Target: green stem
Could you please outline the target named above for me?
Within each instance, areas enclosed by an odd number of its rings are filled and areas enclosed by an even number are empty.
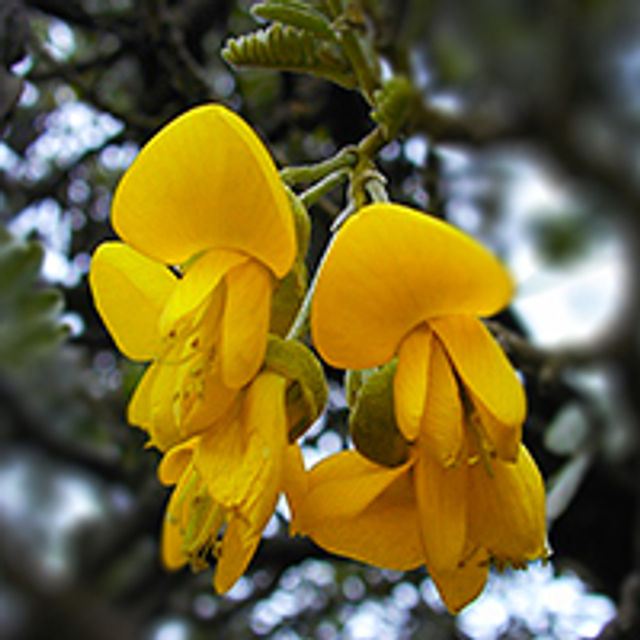
[[[303,192],[299,197],[306,208],[308,208],[314,204],[324,196],[349,177],[350,170],[344,168],[327,176],[322,180]]]
[[[357,148],[347,147],[333,157],[314,166],[284,169],[281,174],[286,181],[313,181],[309,176],[325,178],[301,195],[305,206],[316,201],[351,173],[352,188],[355,182],[360,185],[354,190],[363,192],[366,187],[372,200],[388,201],[383,184],[385,179],[372,168],[372,159],[388,141],[382,127],[377,127],[358,144]],[[330,241],[317,268],[309,288],[286,337],[289,340],[302,338],[308,330],[311,303],[320,271],[331,245]],[[350,197],[350,202],[346,209],[334,222],[332,231],[336,230],[345,219],[359,207],[356,199]],[[346,168],[355,165],[352,171]],[[283,175],[288,171],[286,179]],[[327,167],[333,169],[327,172]]]
[[[324,261],[327,255],[329,247],[328,246],[315,272],[312,282],[311,282],[295,318],[285,338],[287,340],[301,340],[308,331],[309,327],[309,320],[312,300],[321,268]]]
[[[374,105],[374,93],[380,86],[379,72],[377,58],[375,61],[371,60],[372,56],[363,42],[364,36],[360,34],[364,27],[364,18],[362,14],[362,9],[359,2],[351,2],[343,0],[327,0],[327,6],[334,21],[334,26],[338,31],[343,50],[346,55],[357,78],[361,90],[370,105]]]
[[[388,140],[382,127],[378,126],[370,133],[358,144],[357,149],[359,164],[371,161],[381,148],[387,144]]]
[[[316,164],[296,167],[287,167],[280,172],[281,179],[289,185],[314,182],[321,180],[327,176],[343,168],[355,166],[358,161],[358,152],[354,146],[349,146],[342,149],[335,155],[323,161]]]
[[[377,174],[373,159],[378,152],[387,142],[387,138],[383,127],[378,126],[363,139],[359,144],[357,148],[358,152],[358,161],[353,171],[352,177],[349,190],[349,199],[353,209],[357,210],[366,204],[368,198],[365,190],[365,186],[368,181]]]
[[[385,187],[383,176],[380,173],[366,180],[364,184],[365,189],[373,202],[389,202],[389,197]]]
[[[341,38],[344,51],[348,58],[359,82],[362,92],[370,105],[374,105],[374,93],[380,86],[379,80],[370,63],[361,41],[361,37],[351,29],[348,28],[343,31]]]

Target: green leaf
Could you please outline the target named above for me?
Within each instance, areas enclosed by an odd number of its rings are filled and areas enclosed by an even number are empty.
[[[33,242],[25,243],[16,241],[4,242],[0,245],[0,282],[0,299],[14,296],[26,287],[30,286],[38,277],[43,258],[43,251],[39,244]]]
[[[357,401],[350,417],[350,433],[356,447],[360,453],[374,462],[389,467],[399,466],[408,459],[409,447],[398,428],[395,418],[393,390],[393,379],[397,363],[393,361],[368,376],[359,390]]]
[[[256,17],[275,22],[279,22],[314,34],[328,40],[335,40],[335,34],[329,20],[320,12],[302,3],[296,2],[269,1],[255,5],[251,9],[251,13]]]
[[[37,242],[26,242],[15,238],[0,226],[0,366],[13,367],[19,366],[56,346],[68,335],[69,329],[61,323],[60,316],[64,307],[62,293],[52,288],[38,288],[38,281],[44,252]]]
[[[382,88],[374,92],[374,102],[375,106],[371,114],[372,118],[384,128],[387,140],[396,137],[413,112],[416,104],[416,94],[410,81],[405,76],[394,76],[384,82]]]
[[[18,312],[24,317],[26,322],[35,321],[40,318],[56,319],[64,309],[64,300],[61,292],[55,289],[49,288],[34,292],[27,296],[22,297],[18,302]]]
[[[350,89],[356,88],[357,83],[349,65],[340,48],[305,31],[275,22],[265,29],[227,40],[222,56],[228,63],[238,67],[254,67],[277,70],[284,70],[309,73],[329,80]]]

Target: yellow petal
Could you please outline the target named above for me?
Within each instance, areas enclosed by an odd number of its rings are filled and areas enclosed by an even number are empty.
[[[495,419],[484,425],[488,430],[488,434],[500,456],[513,458],[520,440],[520,428],[526,413],[526,401],[522,385],[504,353],[481,321],[474,317],[458,315],[434,319],[430,325],[444,345],[447,352],[464,384]],[[491,433],[494,426],[496,433]]]
[[[158,363],[152,363],[144,372],[140,378],[131,398],[127,408],[127,421],[132,425],[147,429],[151,423],[151,399],[152,391],[158,372]]]
[[[308,475],[305,470],[301,451],[298,444],[292,444],[286,448],[283,462],[282,479],[282,485],[281,490],[285,493],[291,513],[290,524],[290,534],[299,533],[295,530],[294,523],[297,518],[298,505],[302,505],[308,491]]]
[[[251,261],[232,270],[226,277],[227,295],[221,328],[220,351],[222,378],[227,387],[239,388],[253,378],[263,364],[266,347],[270,316],[270,305],[272,286],[272,277],[264,267],[255,261]]]
[[[463,464],[453,468],[444,468],[427,454],[421,446],[414,478],[420,523],[420,528],[427,567],[430,572],[440,572],[454,569],[462,559],[465,546],[467,528],[466,517],[466,507],[467,469]]]
[[[219,557],[214,574],[214,587],[219,594],[226,593],[244,573],[250,562],[261,539],[261,535],[253,533],[249,534],[247,530],[247,525],[239,518],[232,518],[224,534]]]
[[[129,423],[144,429],[150,436],[150,445],[155,446],[164,451],[174,445],[181,437],[175,420],[174,407],[176,388],[175,384],[178,371],[177,367],[173,367],[154,362],[147,369],[141,379],[133,395],[128,408],[127,417]]]
[[[272,159],[254,132],[239,116],[219,105],[207,105],[192,109],[169,123],[144,147],[124,176],[115,193],[112,211],[112,223],[117,232],[126,242],[154,259],[173,265],[183,264],[196,254],[209,249],[226,248],[243,252],[260,260],[281,277],[288,271],[295,257],[296,245],[292,211],[284,188]]]
[[[474,410],[476,411],[480,429],[482,434],[487,437],[497,456],[504,461],[515,462],[517,459],[522,438],[522,424],[506,424],[497,420],[493,414],[488,410],[478,398],[471,394],[472,401]]]
[[[121,242],[107,242],[100,245],[93,256],[89,276],[89,281],[96,307],[119,349],[129,358],[140,361],[151,360],[156,354],[159,343],[159,337],[157,333],[157,323],[164,305],[175,287],[177,280],[165,266],[146,257]]]
[[[278,493],[281,485],[281,476],[284,453],[287,443],[284,398],[286,380],[277,374],[266,372],[256,378],[247,391],[240,414],[234,421],[228,424],[222,420],[202,434],[194,455],[194,462],[212,498],[225,507],[241,509],[247,519],[265,519],[258,502],[272,502],[272,496]]]
[[[161,556],[164,567],[169,570],[176,570],[182,567],[187,563],[187,559],[182,549],[183,536],[177,524],[171,520],[167,513],[164,518],[162,527],[161,538]]]
[[[388,474],[397,476],[370,502],[362,509],[350,515],[344,513],[340,506],[340,497],[336,496],[336,506],[341,515],[329,514],[324,518],[314,519],[312,525],[305,531],[316,543],[330,552],[387,569],[400,570],[408,570],[423,564],[424,560],[419,531],[415,500],[410,473]]]
[[[419,432],[427,390],[431,349],[432,334],[426,325],[420,325],[402,340],[398,354],[398,363],[394,379],[394,405],[396,421],[401,432],[407,440],[411,441],[415,440]]]
[[[176,484],[184,473],[193,456],[194,448],[196,444],[196,439],[191,439],[172,448],[163,456],[157,471],[158,478],[163,484],[168,485]]]
[[[306,532],[310,528],[314,528],[323,521],[334,518],[352,518],[362,511],[382,493],[397,478],[407,473],[410,462],[397,467],[389,468],[371,462],[355,451],[351,450],[332,455],[318,463],[307,475],[308,491],[301,504],[297,505],[295,529]]]
[[[489,564],[489,559],[485,551],[479,550],[461,566],[449,571],[431,572],[430,574],[449,612],[455,614],[477,597],[483,589],[488,576]]]
[[[183,551],[183,536],[182,531],[185,506],[185,491],[188,491],[187,486],[190,481],[190,474],[183,473],[168,502],[163,520],[161,536],[161,556],[164,566],[171,571],[186,565],[187,559]]]
[[[441,466],[448,467],[455,463],[459,456],[463,442],[464,426],[462,406],[457,381],[451,368],[451,364],[438,341],[434,339],[430,364],[428,387],[426,394],[426,400],[421,424],[420,435],[422,449],[437,460]]]
[[[172,295],[168,300],[160,321],[160,332],[164,335],[168,334],[180,318],[195,310],[214,290],[231,269],[247,261],[247,257],[237,252],[218,249],[206,252],[190,267],[184,277],[179,280]]]
[[[213,367],[207,372],[203,373],[203,381],[198,381],[198,387],[190,392],[196,397],[192,403],[185,403],[181,417],[179,427],[180,434],[184,437],[188,437],[202,431],[217,421],[228,411],[238,394],[238,390],[229,388],[222,382],[219,367]],[[189,372],[185,375],[194,377],[194,371]]]
[[[495,460],[491,463],[492,471],[491,477],[482,465],[476,465],[469,471],[469,536],[474,542],[488,550],[490,554],[498,560],[517,565],[545,555],[545,495],[543,482],[535,463],[525,447],[521,446],[517,462],[512,463]]]
[[[511,296],[512,286],[506,271],[492,255],[478,243],[454,228],[434,218],[403,206],[392,204],[374,204],[365,207],[348,221],[338,233],[322,266],[317,283],[311,317],[312,335],[317,348],[327,362],[337,367],[356,369],[374,367],[387,361],[394,355],[402,338],[420,323],[440,315],[465,313],[488,315],[503,307]]]

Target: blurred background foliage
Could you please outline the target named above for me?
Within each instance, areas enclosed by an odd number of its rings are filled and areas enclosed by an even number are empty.
[[[524,433],[548,480],[552,564],[493,577],[485,595],[456,619],[446,615],[424,570],[399,575],[332,558],[304,539],[288,539],[282,511],[273,520],[247,576],[224,598],[212,594],[210,572],[165,574],[158,563],[157,540],[165,494],[155,477],[156,454],[143,450],[144,436],[124,423],[126,402],[141,369],[121,359],[92,308],[85,277],[93,248],[112,234],[107,217],[113,188],[141,145],[168,120],[193,105],[214,99],[239,111],[257,128],[281,166],[316,162],[361,139],[375,126],[367,103],[354,91],[325,79],[297,73],[230,66],[220,54],[227,41],[267,26],[269,8],[251,12],[249,0],[4,0],[0,5],[0,520],[0,638],[188,640],[203,638],[399,638],[640,638],[640,509],[638,277],[640,208],[640,7],[635,0],[485,0],[353,0],[344,6],[381,61],[383,78],[402,73],[416,91],[415,109],[400,136],[382,149],[377,160],[393,200],[430,210],[468,231],[502,255],[520,286],[513,306],[490,325],[523,375],[531,409]],[[329,409],[303,441],[308,463],[346,446],[345,403],[338,372],[334,372]],[[311,209],[314,229],[309,263],[318,261],[332,219],[344,205],[344,194],[335,189]]]

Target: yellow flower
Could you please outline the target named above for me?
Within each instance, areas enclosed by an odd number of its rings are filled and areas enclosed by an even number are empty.
[[[152,442],[163,450],[205,428],[229,408],[238,390],[254,378],[264,359],[274,283],[288,272],[295,260],[296,244],[292,211],[284,188],[269,154],[248,125],[238,116],[221,106],[211,105],[194,108],[165,126],[141,151],[115,191],[111,223],[124,242],[107,242],[100,246],[93,256],[89,280],[97,308],[120,350],[132,360],[152,362],[136,390],[129,408],[129,421],[150,431]]]
[[[493,314],[508,302],[513,288],[501,264],[479,244],[441,221],[399,205],[379,204],[367,206],[345,224],[330,248],[318,278],[311,314],[312,335],[319,352],[331,365],[347,369],[374,368],[397,356],[397,368],[393,381],[395,422],[406,441],[412,444],[408,463],[393,470],[373,464],[350,452],[311,473],[309,500],[301,527],[322,544],[322,537],[337,551],[386,566],[405,568],[425,562],[451,610],[457,610],[477,594],[486,578],[488,560],[516,565],[544,554],[544,491],[537,468],[520,442],[526,407],[522,386],[503,353],[477,316]],[[335,526],[325,532],[324,524],[316,524],[319,512],[329,522],[329,509],[323,511],[322,500],[329,500],[334,476],[344,479],[368,474],[386,487],[366,501],[364,492],[357,507],[342,499],[342,509],[350,509],[341,522],[351,527],[353,517],[365,514],[379,520],[372,544],[340,543]],[[416,516],[403,523],[387,523],[393,511],[391,495]],[[411,521],[414,545],[398,545]],[[369,478],[369,493],[376,484]]]
[[[293,512],[292,531],[308,535],[328,551],[387,569],[408,570],[425,564],[450,612],[456,613],[478,595],[486,582],[490,562],[520,566],[527,561],[545,555],[544,487],[536,465],[522,444],[515,464],[498,460],[492,462],[492,476],[480,463],[462,464],[444,470],[418,447],[414,447],[409,460],[401,466],[390,468],[373,463],[354,451],[341,452],[322,461],[306,474],[299,463],[295,472],[291,471],[288,493]],[[463,543],[456,553],[451,554],[459,539]]]
[[[486,448],[503,459],[516,460],[526,408],[521,384],[499,346],[476,316],[491,315],[506,305],[512,293],[512,284],[503,267],[486,249],[456,229],[432,217],[396,204],[375,204],[366,207],[344,225],[329,250],[317,282],[311,316],[312,338],[322,357],[333,366],[348,369],[362,369],[380,366],[398,355],[398,367],[394,382],[395,408],[398,426],[408,442],[416,439],[419,433],[431,441],[433,452],[445,466],[454,463],[461,453],[464,438],[458,414],[460,403],[440,401],[444,393],[457,397],[460,389],[464,395],[465,413],[470,414]],[[438,387],[439,393],[430,393],[430,386]]]
[[[221,594],[231,588],[247,567],[261,538],[262,532],[273,512],[287,475],[286,468],[297,461],[299,454],[297,446],[288,444],[285,405],[286,379],[272,372],[262,372],[239,396],[232,411],[224,419],[225,424],[215,425],[191,439],[175,446],[165,454],[158,471],[162,483],[176,485],[168,505],[163,526],[162,553],[164,564],[172,570],[189,563],[196,569],[205,568],[210,554],[217,558],[214,586]]]

